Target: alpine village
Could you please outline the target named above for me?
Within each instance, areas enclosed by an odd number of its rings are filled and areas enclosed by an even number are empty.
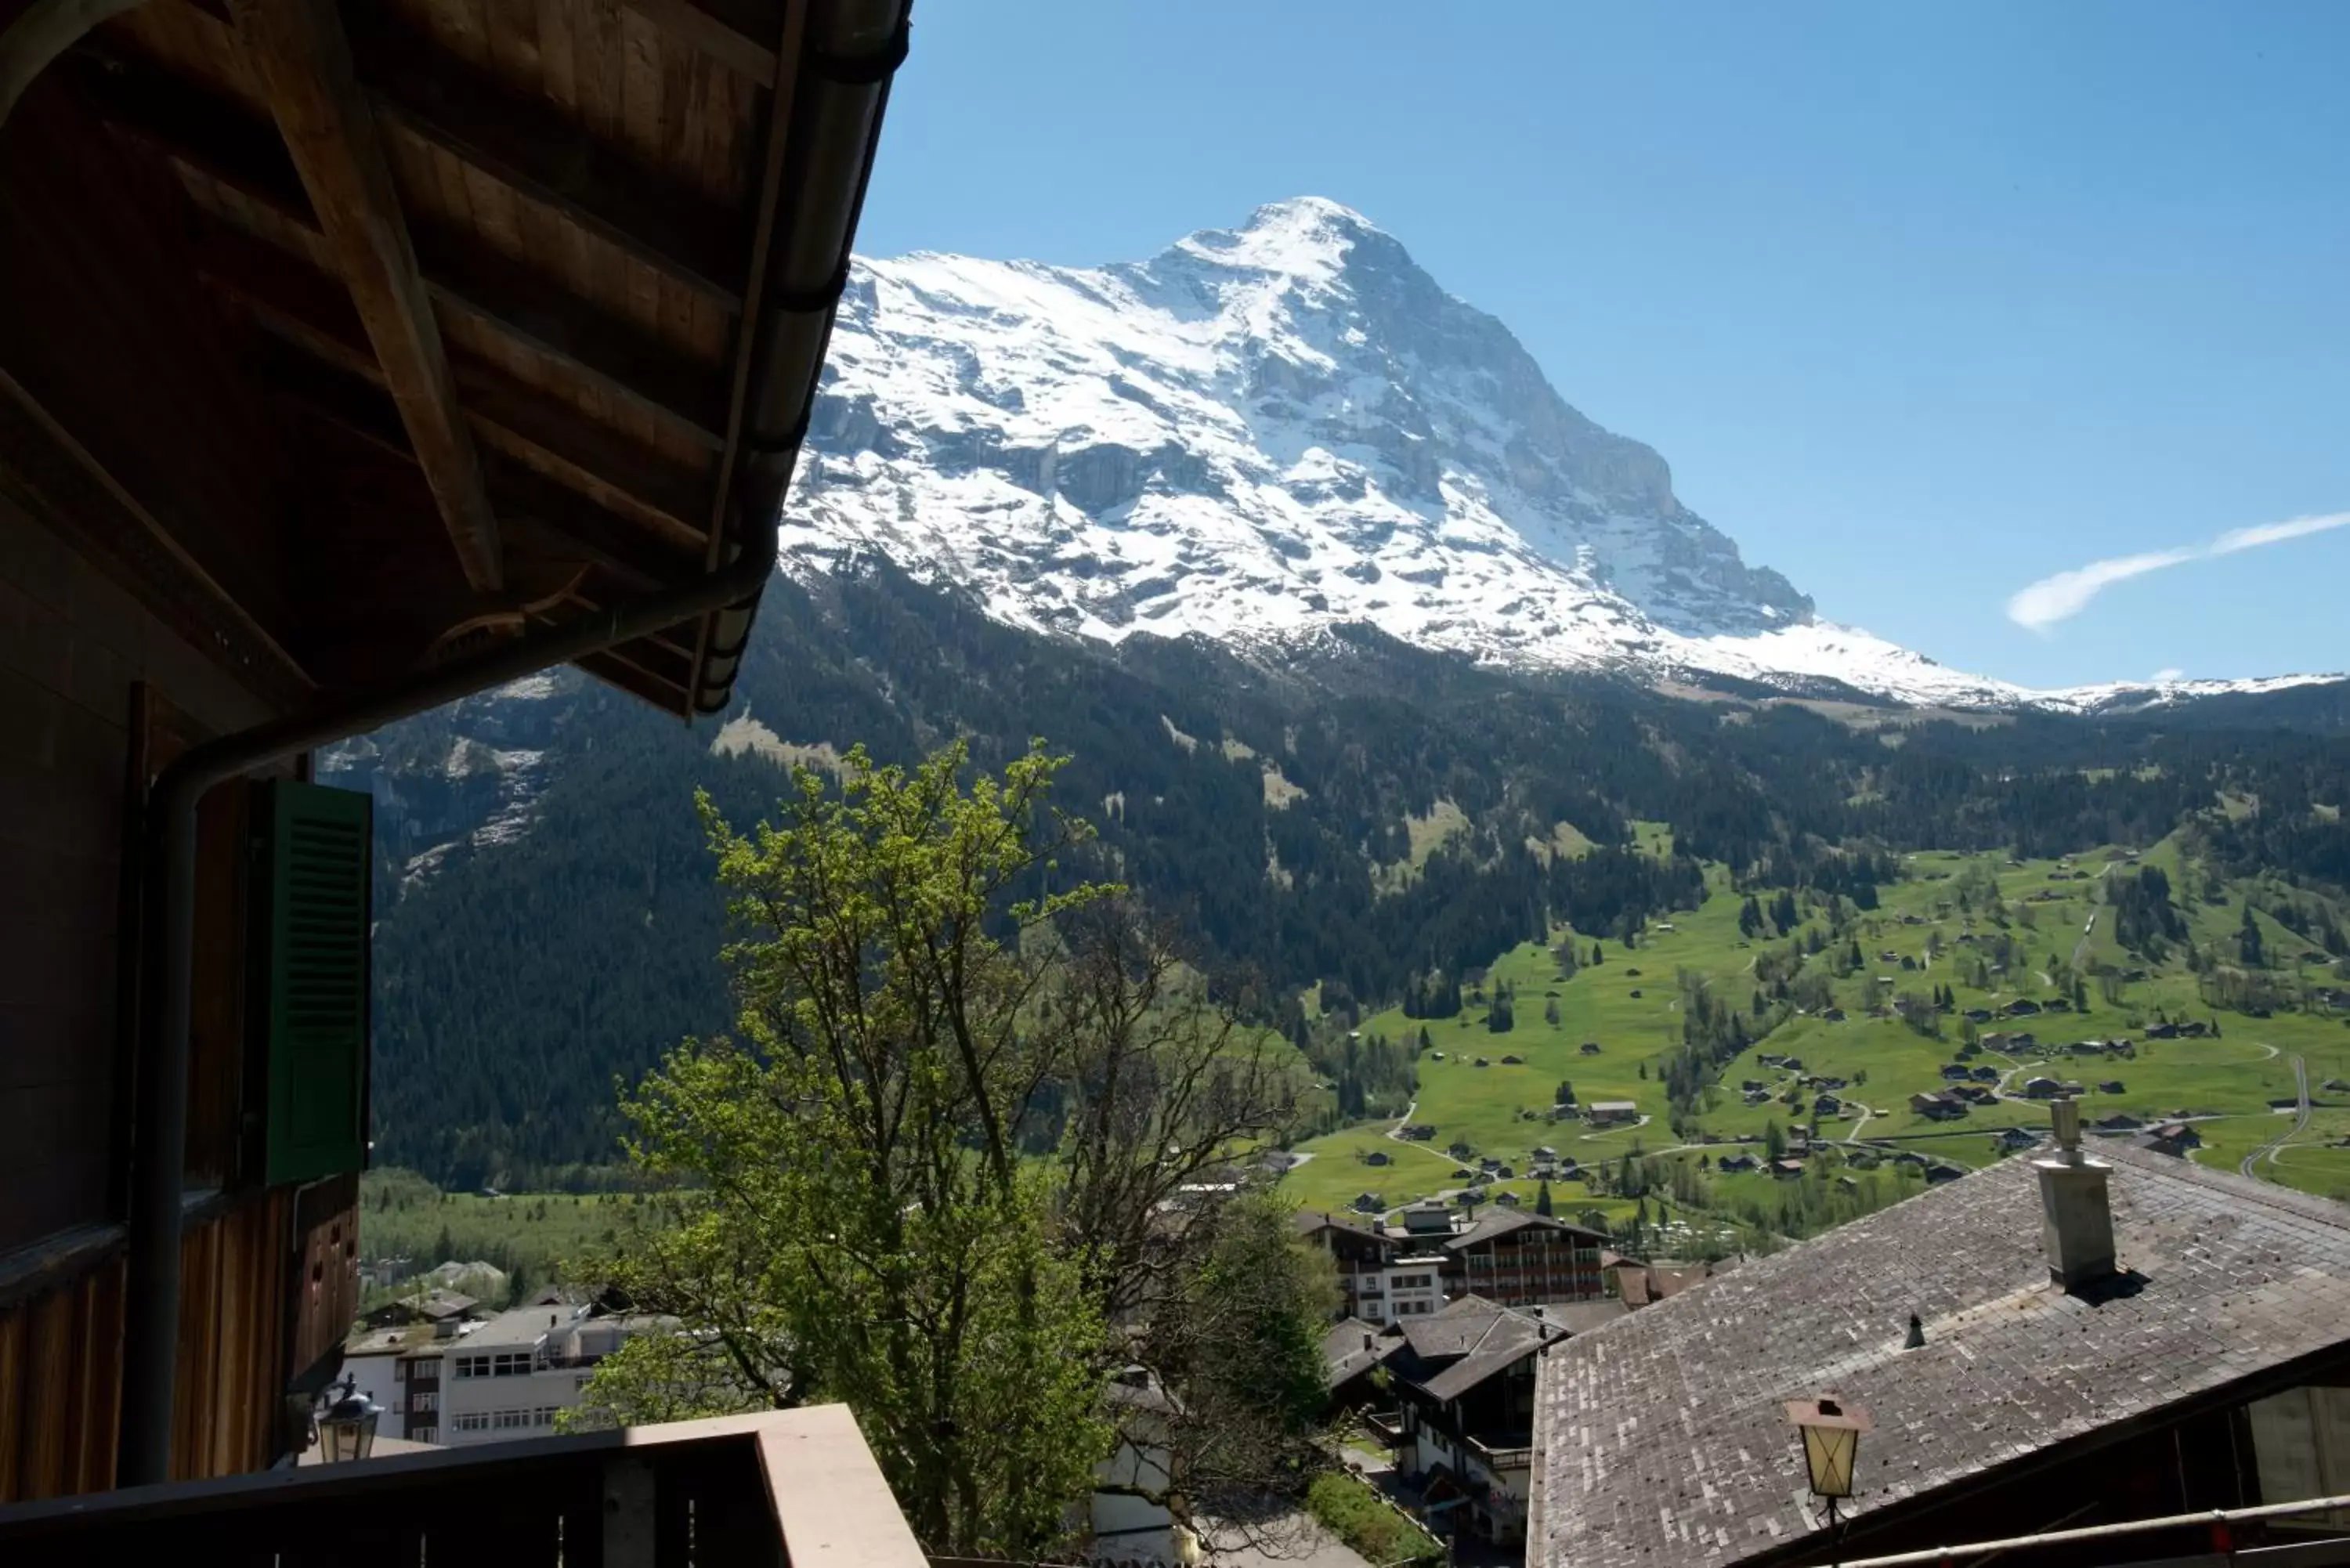
[[[2350,691],[2341,677],[2032,691],[1842,631],[1674,497],[1661,459],[1575,412],[1500,323],[1450,296],[1368,217],[1308,196],[1103,269],[852,252],[913,30],[905,0],[5,0],[0,16],[0,1563],[974,1567],[982,1563],[1596,1568],[2350,1563]]]

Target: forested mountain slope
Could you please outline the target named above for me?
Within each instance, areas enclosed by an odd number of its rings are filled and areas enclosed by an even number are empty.
[[[1458,974],[1564,921],[1588,932],[1648,919],[1700,897],[1700,861],[1719,861],[1757,887],[1819,887],[1866,903],[1908,847],[2009,848],[2031,857],[2158,839],[2192,820],[2218,861],[2350,880],[2350,753],[2336,686],[2224,699],[2137,719],[2033,715],[1933,722],[1898,708],[1799,703],[1734,690],[1683,701],[1597,676],[1512,672],[1341,626],[1301,655],[1249,657],[1212,643],[1136,636],[1114,645],[1044,636],[992,621],[972,602],[871,565],[844,576],[772,584],[728,724],[686,732],[574,675],[528,681],[337,751],[321,775],[380,797],[376,1158],[459,1183],[544,1181],[609,1158],[614,1075],[633,1075],[683,1034],[726,1027],[721,923],[692,805],[698,784],[737,823],[772,807],[786,762],[862,742],[883,760],[907,760],[960,736],[980,767],[998,767],[1037,734],[1072,757],[1057,801],[1100,829],[1090,871],[1120,877],[1191,925],[1211,968],[1253,971],[1274,991],[1393,1001],[1419,974]],[[1676,853],[1661,857],[1631,848],[1633,819],[1671,823]]]

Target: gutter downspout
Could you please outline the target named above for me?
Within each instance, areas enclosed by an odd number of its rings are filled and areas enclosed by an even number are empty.
[[[734,561],[711,576],[325,705],[214,739],[189,751],[161,773],[149,794],[160,836],[163,902],[164,994],[160,1030],[144,1054],[136,1103],[134,1174],[130,1217],[117,1487],[168,1481],[174,1425],[189,1054],[191,1035],[198,805],[213,786],[271,762],[351,736],[757,597],[775,566],[778,530],[763,518]]]

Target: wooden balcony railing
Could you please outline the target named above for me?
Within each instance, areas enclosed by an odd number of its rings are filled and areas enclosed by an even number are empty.
[[[15,1568],[78,1568],[97,1564],[247,1568],[924,1568],[925,1559],[846,1407],[837,1406],[448,1449],[75,1497],[0,1510],[0,1561]]]

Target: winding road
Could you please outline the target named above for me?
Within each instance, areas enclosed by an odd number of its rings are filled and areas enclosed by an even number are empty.
[[[2240,1172],[2246,1177],[2255,1177],[2254,1166],[2263,1160],[2273,1165],[2281,1149],[2306,1129],[2311,1116],[2311,1108],[2305,1060],[2296,1054],[2291,1060],[2296,1080],[2297,1096],[2296,1113],[2291,1127],[2260,1146],[2240,1162]]]

